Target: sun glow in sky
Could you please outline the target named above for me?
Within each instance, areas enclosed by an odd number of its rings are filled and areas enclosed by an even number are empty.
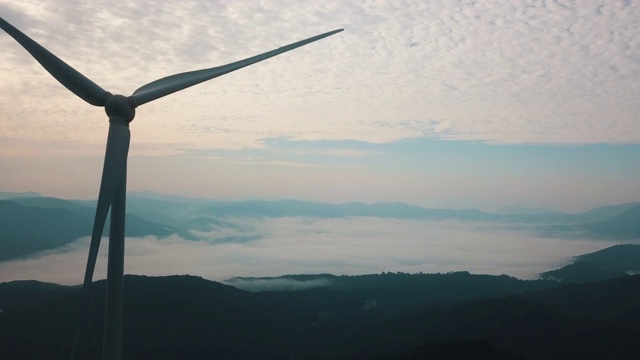
[[[171,74],[222,65],[336,28],[346,28],[342,33],[139,107],[133,123],[128,189],[224,199],[293,198],[338,202],[355,201],[402,201],[423,206],[491,209],[512,204],[549,207],[572,211],[640,199],[640,22],[639,1],[228,1],[64,1],[0,1],[1,16],[109,92],[129,94],[146,83]],[[103,110],[87,104],[61,86],[9,36],[0,32],[0,170],[0,191],[33,191],[64,198],[97,198],[108,123]]]

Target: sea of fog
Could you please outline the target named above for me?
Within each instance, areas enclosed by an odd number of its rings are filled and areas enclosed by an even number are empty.
[[[228,224],[205,233],[196,233],[202,240],[188,240],[175,236],[159,239],[155,237],[127,238],[125,266],[126,273],[152,276],[186,274],[201,276],[207,279],[221,281],[234,277],[329,273],[336,275],[354,275],[386,272],[433,273],[465,270],[475,274],[505,274],[524,279],[535,279],[539,273],[566,265],[576,256],[612,246],[614,242],[573,239],[544,238],[525,226],[479,222],[467,222],[456,220],[432,221],[358,217],[333,219],[298,217],[287,218],[228,219]],[[28,279],[72,285],[82,282],[90,238],[84,237],[58,249],[41,253],[28,258],[0,263],[0,282]],[[106,273],[107,237],[103,239],[94,279],[104,278]]]

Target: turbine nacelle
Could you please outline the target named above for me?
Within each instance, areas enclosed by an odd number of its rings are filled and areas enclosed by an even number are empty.
[[[109,117],[109,121],[122,124],[127,125],[134,119],[135,115],[135,107],[130,97],[126,97],[122,95],[112,95],[109,93],[107,94],[111,95],[107,98],[105,106],[105,112]]]

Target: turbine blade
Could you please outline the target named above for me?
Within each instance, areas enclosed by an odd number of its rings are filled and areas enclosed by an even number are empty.
[[[177,74],[162,78],[145,85],[136,90],[131,97],[136,107],[162,97],[200,83],[256,63],[294,49],[337,33],[345,29],[339,29],[322,34],[300,41],[242,60],[225,65],[217,67]]]
[[[82,291],[82,309],[71,350],[71,360],[75,359],[82,334],[88,318],[91,301],[91,285],[101,239],[109,210],[114,201],[118,191],[124,188],[126,183],[126,175],[127,159],[130,140],[130,132],[128,126],[118,122],[110,122],[108,137],[100,189],[92,233],[90,246]]]
[[[104,106],[110,94],[92,81],[77,71],[13,26],[0,17],[0,27],[17,41],[21,45],[58,81],[69,90],[90,104],[97,106]]]

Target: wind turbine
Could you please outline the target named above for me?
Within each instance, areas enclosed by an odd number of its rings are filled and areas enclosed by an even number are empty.
[[[338,29],[287,45],[249,58],[218,67],[181,73],[165,77],[147,84],[137,89],[131,96],[113,95],[96,84],[0,17],[0,27],[11,36],[23,47],[56,79],[69,90],[91,105],[104,107],[109,119],[109,128],[102,176],[87,263],[83,284],[83,291],[86,301],[89,293],[101,238],[109,209],[111,209],[111,218],[109,238],[106,297],[102,358],[108,360],[121,358],[122,330],[122,315],[124,256],[127,160],[130,139],[129,124],[135,116],[135,109],[139,106],[175,92],[253,64],[343,31]]]

